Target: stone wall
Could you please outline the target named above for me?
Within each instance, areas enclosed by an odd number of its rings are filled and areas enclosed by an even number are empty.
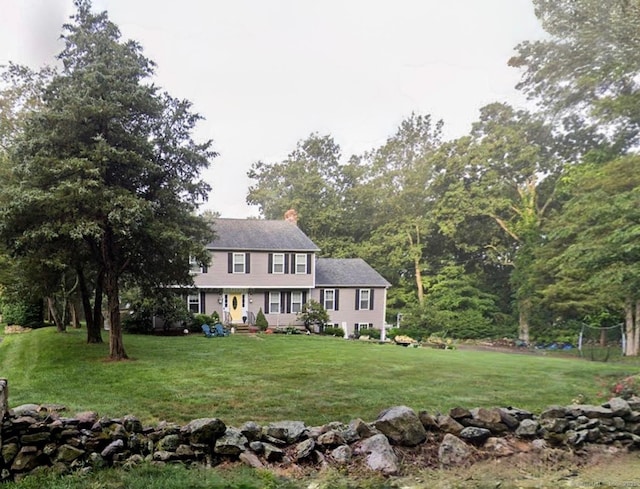
[[[237,428],[229,426],[217,418],[201,418],[182,426],[165,422],[146,427],[134,416],[112,419],[88,412],[67,416],[64,406],[28,404],[3,411],[0,435],[0,480],[15,480],[44,465],[62,474],[71,470],[92,470],[107,466],[133,466],[146,461],[158,464],[178,462],[213,466],[227,459],[259,468],[282,466],[356,466],[389,475],[404,473],[403,459],[411,458],[413,467],[447,467],[469,464],[482,458],[511,456],[518,453],[548,450],[572,450],[591,445],[605,445],[623,450],[640,449],[640,397],[627,400],[616,398],[601,406],[584,405],[552,406],[538,415],[516,408],[471,409],[455,408],[444,414],[413,410],[405,405],[384,410],[373,423],[356,419],[347,424],[336,422],[310,428],[300,421],[282,421],[262,425],[250,421]],[[7,404],[7,384],[0,381],[3,406]]]

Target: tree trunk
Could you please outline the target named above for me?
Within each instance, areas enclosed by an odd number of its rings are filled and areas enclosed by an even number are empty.
[[[66,330],[65,326],[60,319],[57,313],[55,305],[55,300],[51,297],[46,297],[47,305],[50,317],[54,322],[55,325],[58,332],[65,332]]]
[[[104,285],[107,298],[107,306],[110,325],[109,340],[109,358],[112,360],[122,360],[128,358],[125,351],[123,342],[120,315],[120,309],[118,275],[119,277],[115,256],[113,232],[108,226],[103,239],[102,247],[104,267]]]
[[[638,305],[632,300],[628,300],[625,305],[625,356],[638,356],[637,327],[637,317],[634,317]]]
[[[103,343],[101,334],[104,324],[102,312],[104,281],[104,270],[100,270],[95,284],[95,289],[94,306],[92,314],[92,330],[87,332],[88,336],[88,343]]]
[[[76,300],[70,301],[69,306],[69,307],[71,319],[71,323],[74,329],[80,329],[80,323],[78,315],[78,311],[77,307]]]
[[[518,302],[519,324],[519,339],[527,343],[528,344],[530,340],[530,325],[529,325],[531,310],[531,300],[527,298],[523,299],[519,299]]]
[[[415,273],[415,277],[417,290],[418,300],[420,305],[423,305],[424,301],[424,290],[422,281],[420,261],[417,257],[414,260]]]
[[[636,300],[635,307],[634,330],[634,339],[635,351],[634,356],[638,356],[640,353],[640,300]]]
[[[104,342],[101,335],[101,323],[96,321],[94,311],[91,306],[90,294],[82,268],[77,268],[78,281],[80,289],[81,300],[87,327],[87,343],[92,344],[100,344]],[[102,287],[101,283],[96,283],[96,299],[94,304],[98,303],[99,309],[100,312],[102,305],[101,296],[102,298]],[[98,282],[102,282],[102,275],[98,273]],[[98,302],[98,292],[100,299]]]

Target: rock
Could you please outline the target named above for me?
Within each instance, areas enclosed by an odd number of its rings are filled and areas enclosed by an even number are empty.
[[[221,455],[229,455],[236,456],[245,451],[249,440],[244,436],[240,430],[229,426],[223,436],[217,439],[215,443],[214,452]]]
[[[22,448],[13,461],[11,468],[11,472],[27,472],[31,471],[40,465],[44,465],[46,462],[41,459],[41,452],[36,447],[30,446],[26,446]]]
[[[613,413],[611,409],[600,406],[586,405],[571,405],[566,408],[567,414],[572,417],[577,418],[582,415],[583,415],[589,418],[609,418],[613,417]]]
[[[247,439],[249,441],[259,440],[260,436],[262,432],[262,427],[258,424],[250,420],[240,427],[240,431]]]
[[[551,406],[546,409],[539,415],[541,420],[552,418],[563,418],[566,416],[567,412],[565,408],[560,406]]]
[[[458,421],[465,418],[471,418],[472,416],[471,412],[468,409],[460,407],[456,407],[451,409],[450,408],[449,415],[450,417]]]
[[[540,426],[538,422],[532,419],[523,419],[520,423],[518,427],[515,432],[516,436],[521,437],[535,437]]]
[[[342,434],[333,430],[331,430],[318,436],[317,441],[319,444],[327,447],[341,445],[343,445],[347,443],[345,439]]]
[[[284,451],[277,447],[269,443],[263,443],[263,450],[265,459],[269,462],[274,462],[282,460],[284,456]]]
[[[264,451],[264,447],[262,442],[258,441],[253,441],[249,443],[249,448],[253,451],[257,453],[261,453]]]
[[[173,452],[166,451],[160,450],[162,451],[157,451],[153,453],[153,460],[156,461],[161,462],[165,462],[169,461],[173,458],[174,454]]]
[[[104,458],[99,454],[95,452],[91,452],[88,457],[89,463],[91,467],[98,469],[98,468],[102,468],[106,464]]]
[[[474,426],[465,427],[460,433],[459,437],[467,441],[478,444],[483,442],[491,436],[491,431],[488,429]]]
[[[182,434],[188,436],[191,443],[198,445],[209,445],[214,443],[216,439],[223,435],[226,431],[226,425],[220,420],[216,418],[201,418],[192,421],[186,425],[180,430]]]
[[[183,444],[179,445],[175,451],[176,456],[182,459],[191,459],[195,457],[195,453],[194,450],[188,445]]]
[[[175,451],[180,444],[180,437],[176,434],[171,434],[173,435],[168,435],[164,437],[158,442],[157,447],[157,451]]]
[[[130,415],[126,415],[123,420],[123,425],[126,431],[130,433],[140,433],[144,430],[141,422],[137,417]]]
[[[300,421],[283,421],[279,422],[271,423],[268,425],[263,427],[262,432],[266,435],[285,441],[287,443],[295,443],[303,438],[307,434],[307,429],[304,423]]]
[[[10,465],[15,457],[19,452],[19,446],[15,443],[9,443],[2,445],[1,453],[5,465]]]
[[[248,451],[240,453],[239,458],[243,463],[255,469],[259,469],[264,468],[264,466],[255,453]]]
[[[488,438],[482,448],[491,454],[490,455],[501,457],[509,456],[514,454],[515,452],[506,439],[497,437]]]
[[[38,433],[26,434],[22,436],[20,440],[22,445],[29,445],[33,444],[37,445],[49,441],[51,438],[51,434],[48,432],[40,432]]]
[[[98,413],[91,411],[81,412],[76,414],[75,418],[78,420],[78,424],[82,427],[90,427],[94,425],[98,420]]]
[[[423,410],[418,412],[418,417],[424,428],[428,431],[436,431],[439,429],[436,417]]]
[[[447,433],[439,447],[438,452],[439,461],[442,466],[447,467],[457,466],[469,464],[472,460],[474,452],[472,448],[459,438],[449,433]]]
[[[102,450],[101,455],[104,458],[108,458],[119,452],[124,448],[124,444],[123,440],[115,440],[109,444],[106,448]]]
[[[631,407],[627,401],[618,397],[610,399],[608,403],[607,403],[602,406],[611,410],[614,417],[624,417],[630,415],[632,411]]]
[[[337,463],[342,464],[346,464],[351,460],[352,456],[352,452],[351,448],[347,445],[343,445],[338,447],[331,451],[330,455]]]
[[[379,433],[375,429],[361,419],[358,418],[353,420],[349,424],[349,428],[355,431],[361,439],[369,438]]]
[[[423,442],[426,438],[426,432],[416,413],[411,408],[404,406],[396,406],[382,412],[374,423],[375,428],[384,435],[394,444],[405,446],[415,446]]]
[[[534,415],[530,412],[519,408],[513,407],[507,407],[505,408],[500,408],[501,413],[507,414],[507,415],[515,417],[519,422],[525,419],[533,419]],[[503,422],[505,422],[504,420],[503,418]]]
[[[569,421],[565,418],[545,418],[541,420],[540,424],[543,429],[552,433],[561,433],[567,430],[569,426]]]
[[[85,451],[77,448],[70,445],[63,445],[58,448],[57,453],[54,459],[56,462],[60,462],[69,463],[81,457],[85,454]]]
[[[31,417],[37,417],[40,410],[40,406],[36,404],[24,404],[11,409],[10,412],[16,417],[28,416]]]
[[[543,439],[536,439],[531,442],[531,447],[535,450],[539,451],[543,450],[547,448],[547,444],[545,440]]]
[[[508,427],[509,430],[515,430],[519,426],[520,422],[518,418],[512,414],[503,409],[499,409],[501,423]]]
[[[315,443],[313,439],[308,439],[301,442],[296,445],[294,453],[294,457],[296,461],[304,459],[308,457],[313,453],[315,447]]]
[[[368,468],[375,471],[379,471],[386,475],[391,475],[398,472],[398,460],[386,436],[379,434],[366,439],[359,443],[356,449],[356,453],[366,455],[366,464]]]
[[[450,433],[456,435],[460,433],[464,427],[463,425],[459,423],[454,419],[450,416],[446,415],[442,415],[437,418],[437,422],[440,429],[446,433]]]

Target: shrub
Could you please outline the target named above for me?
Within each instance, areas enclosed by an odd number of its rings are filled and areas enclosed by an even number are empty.
[[[322,333],[323,335],[332,336],[344,337],[344,333],[345,334],[343,329],[339,327],[324,327]]]
[[[15,301],[3,300],[1,308],[3,320],[7,325],[16,325],[28,327],[34,327],[41,326],[43,321],[43,315],[42,304],[38,302]]]
[[[260,331],[264,331],[269,327],[268,322],[262,308],[260,308],[256,316],[256,320],[255,324],[259,329]]]
[[[202,325],[205,324],[212,326],[220,322],[219,314],[214,311],[211,315],[201,314],[195,314],[191,322],[189,323],[188,328],[192,333],[197,333],[202,331]]]

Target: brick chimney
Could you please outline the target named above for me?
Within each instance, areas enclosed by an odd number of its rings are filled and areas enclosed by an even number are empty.
[[[294,209],[289,209],[289,210],[285,212],[284,217],[285,220],[294,224],[297,225],[298,217],[297,211]]]

